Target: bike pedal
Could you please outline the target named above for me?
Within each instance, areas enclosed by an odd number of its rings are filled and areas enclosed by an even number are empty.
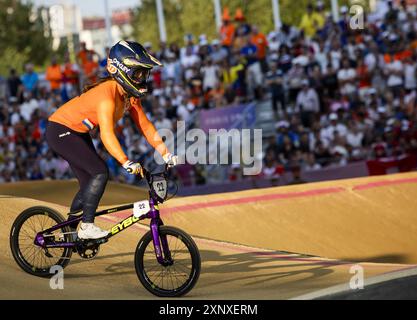
[[[102,244],[108,242],[108,240],[105,236],[104,238],[96,239],[79,239],[80,242],[84,245],[89,245]]]

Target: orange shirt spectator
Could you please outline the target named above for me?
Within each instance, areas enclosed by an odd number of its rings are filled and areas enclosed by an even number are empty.
[[[256,46],[258,50],[257,51],[258,58],[262,60],[266,57],[266,54],[268,43],[266,36],[264,34],[260,33],[256,27],[253,27],[251,39],[251,42]]]
[[[60,89],[61,84],[62,80],[62,76],[61,67],[56,63],[56,59],[54,57],[52,60],[52,64],[47,68],[46,73],[46,78],[50,83],[51,90],[56,90]]]
[[[77,84],[78,80],[78,73],[74,66],[71,62],[66,62],[62,67],[63,71],[63,75],[66,82],[74,85]]]
[[[92,68],[91,67],[91,63],[88,61],[93,60],[93,56],[97,53],[93,50],[90,50],[86,48],[86,44],[85,42],[81,42],[81,48],[76,57],[77,59],[77,63],[81,66],[85,73],[88,69]]]
[[[413,56],[413,52],[411,50],[407,49],[404,50],[399,53],[399,54],[401,61],[403,61],[407,59],[407,58],[411,58]]]
[[[90,59],[86,61],[86,62],[83,66],[83,68],[85,75],[88,80],[88,82],[93,83],[97,81],[97,75],[99,67],[98,63],[93,60],[94,59]]]
[[[77,60],[78,64],[82,65],[83,66],[88,60],[88,54],[91,53],[92,55],[93,51],[89,50],[86,48],[86,44],[85,42],[81,42],[80,44],[81,48],[79,52],[77,54]]]
[[[412,57],[412,51],[407,49],[399,52],[396,52],[393,56],[389,54],[388,53],[384,55],[384,59],[385,63],[390,63],[394,60],[395,61],[403,61],[408,58],[411,57]]]
[[[77,57],[78,60],[81,65],[84,65],[87,61],[88,50],[82,50],[78,52]]]
[[[225,20],[220,30],[221,40],[223,45],[226,46],[230,47],[232,44],[234,39],[235,29],[234,25],[230,23],[230,21]]]

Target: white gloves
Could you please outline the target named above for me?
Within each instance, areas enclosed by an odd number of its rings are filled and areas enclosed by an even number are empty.
[[[123,168],[125,168],[128,173],[134,175],[140,175],[143,179],[143,171],[142,167],[140,163],[135,163],[129,160],[128,160],[123,164]]]
[[[174,155],[170,154],[172,153],[168,153],[163,156],[163,159],[168,166],[168,167],[172,167],[177,165],[178,163],[178,156]]]

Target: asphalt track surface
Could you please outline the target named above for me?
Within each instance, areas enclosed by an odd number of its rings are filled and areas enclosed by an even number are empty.
[[[326,295],[322,297],[318,298],[318,300],[417,300],[417,276],[402,277],[397,279],[387,281],[369,286],[360,290],[352,290],[330,295]]]
[[[254,190],[234,193],[174,199],[161,207],[161,215],[166,225],[172,225],[183,229],[192,235],[200,249],[202,260],[201,276],[195,288],[184,299],[303,299],[316,292],[323,292],[321,297],[342,299],[349,298],[339,293],[325,294],[328,287],[347,286],[353,275],[352,267],[363,266],[365,279],[395,275],[417,267],[417,196],[417,173],[360,179],[346,180],[298,186]],[[0,189],[0,194],[12,193],[11,189],[19,190],[18,197],[0,196],[0,299],[156,299],[142,287],[137,278],[133,263],[133,253],[140,238],[149,228],[145,225],[137,224],[118,235],[102,246],[99,256],[91,261],[84,261],[75,254],[65,271],[64,290],[51,290],[48,279],[34,277],[21,271],[12,258],[9,246],[9,235],[12,223],[19,213],[30,206],[39,205],[49,206],[65,214],[67,208],[61,205],[69,199],[48,198],[49,191],[54,192],[58,187],[49,181],[36,186],[37,193],[42,195],[43,201],[27,198],[34,195],[27,184],[13,184],[6,190]],[[97,222],[101,227],[109,228],[131,213],[123,212],[98,218]],[[416,278],[400,278],[383,282],[396,288],[398,283],[409,286]],[[368,299],[379,295],[371,285],[364,290],[371,290],[368,295],[365,291],[348,293],[359,294],[358,299]],[[128,191],[123,188],[122,197],[140,195],[143,200],[143,191],[132,189]],[[125,199],[119,199],[116,185],[113,198],[106,201],[105,205],[123,203]],[[398,289],[389,291],[396,295]],[[321,298],[313,295],[309,298]]]

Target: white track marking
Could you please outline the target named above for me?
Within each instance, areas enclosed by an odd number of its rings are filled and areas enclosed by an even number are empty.
[[[392,280],[410,276],[417,275],[417,266],[411,266],[405,268],[401,270],[388,272],[380,275],[375,276],[365,279],[364,287],[376,284],[381,283]],[[344,284],[338,285],[330,287],[299,296],[289,299],[292,300],[308,300],[315,299],[331,295],[348,292],[352,290],[349,286],[349,281]]]

